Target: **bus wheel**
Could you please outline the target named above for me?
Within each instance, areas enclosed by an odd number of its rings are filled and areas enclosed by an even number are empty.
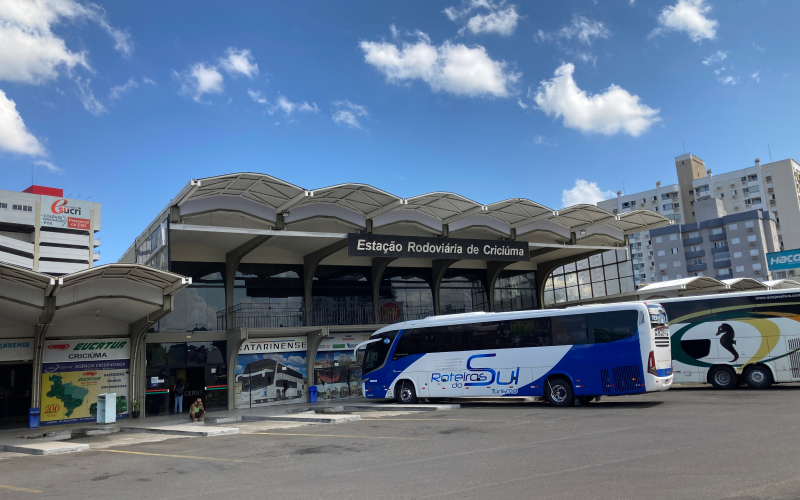
[[[737,380],[737,376],[734,370],[728,366],[719,366],[712,369],[709,373],[709,380],[715,389],[724,390],[733,389],[738,385]]]
[[[416,404],[418,401],[413,384],[412,384],[407,381],[402,381],[396,389],[396,402],[403,404]]]
[[[748,368],[744,374],[745,383],[750,387],[756,389],[764,389],[769,387],[773,383],[770,371],[762,365],[755,365]]]
[[[545,388],[545,394],[547,399],[553,406],[562,407],[568,407],[574,405],[574,393],[571,385],[568,380],[561,378],[555,378],[547,382],[548,385]]]

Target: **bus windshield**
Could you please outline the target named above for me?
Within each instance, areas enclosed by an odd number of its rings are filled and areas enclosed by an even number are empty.
[[[379,341],[368,344],[364,355],[362,369],[362,375],[365,375],[381,367],[384,363],[393,341],[397,335],[399,331],[384,332],[380,335],[373,337],[372,340],[379,339]]]
[[[665,309],[659,304],[655,303],[646,303],[647,308],[649,313],[651,326],[655,327],[662,326],[667,326],[668,321]]]

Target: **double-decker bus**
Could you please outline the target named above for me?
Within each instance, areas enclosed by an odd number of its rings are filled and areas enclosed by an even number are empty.
[[[597,397],[635,394],[668,389],[672,382],[670,340],[666,314],[658,304],[640,302],[597,306],[586,306],[560,310],[545,310],[502,313],[473,313],[439,316],[396,324],[380,329],[366,342],[362,368],[363,391],[367,398],[392,398],[402,403],[416,403],[420,397],[436,401],[442,398],[529,396],[542,397],[554,406],[571,406],[577,401],[585,403]]]
[[[246,364],[243,372],[236,375],[235,382],[241,385],[241,389],[239,405],[248,404],[252,407],[279,400],[302,397],[304,395],[305,381],[301,373],[273,359],[262,359]]]
[[[669,316],[675,379],[675,383],[711,383],[715,389],[731,389],[743,382],[752,388],[761,389],[780,382],[800,382],[800,291],[777,290],[696,296],[671,299],[659,299]]]

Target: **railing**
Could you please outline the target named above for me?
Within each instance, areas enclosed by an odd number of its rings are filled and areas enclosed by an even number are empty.
[[[379,305],[377,322],[373,304],[328,306],[312,306],[310,313],[313,326],[341,325],[388,324],[421,319],[436,315],[433,305],[409,305],[393,302],[386,302]],[[223,310],[216,313],[218,330],[242,328],[273,328],[307,326],[306,317],[308,313],[302,305],[291,307],[276,307],[263,304],[243,303],[235,306],[227,312]],[[479,306],[465,303],[442,303],[440,309],[441,315],[488,311],[488,304]],[[524,307],[515,300],[496,304],[497,311],[509,311],[534,308]]]

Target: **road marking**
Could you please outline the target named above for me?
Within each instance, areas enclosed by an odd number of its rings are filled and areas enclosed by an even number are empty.
[[[282,433],[260,432],[252,434],[287,436],[298,436],[321,437],[355,438],[366,439],[383,439],[406,440],[423,440],[423,438],[392,437],[380,436],[367,436],[345,435],[312,434],[292,433]]]
[[[0,485],[0,489],[6,489],[14,491],[24,492],[35,493],[42,493],[42,491],[40,490],[31,489],[25,488],[6,485]]]
[[[499,420],[485,420],[463,419],[437,418],[391,418],[373,417],[369,417],[363,420],[380,420],[413,421],[456,421],[479,422],[495,422],[520,423],[531,423],[528,421]],[[553,423],[551,422],[536,422],[539,423]]]
[[[213,458],[207,457],[166,454],[149,453],[119,450],[99,449],[93,451],[120,453],[153,456],[194,459],[198,460],[217,461],[248,463],[262,463],[258,461],[231,459]]]

